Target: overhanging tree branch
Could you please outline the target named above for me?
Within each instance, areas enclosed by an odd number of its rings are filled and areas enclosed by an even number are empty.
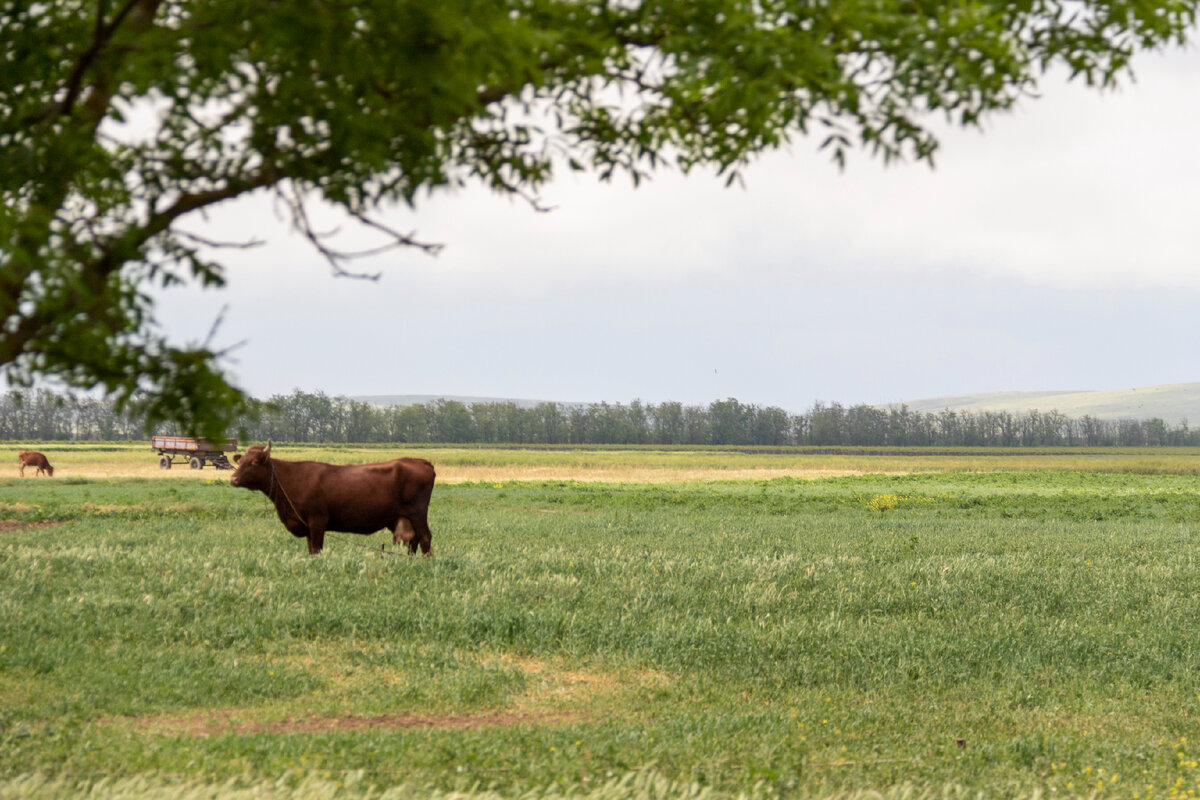
[[[973,124],[988,113],[1008,108],[1050,65],[1063,64],[1102,87],[1126,68],[1132,50],[1183,41],[1195,23],[1199,0],[1159,4],[1106,0],[957,3],[946,0],[880,0],[868,4],[716,1],[701,3],[536,0],[471,2],[469,12],[423,0],[358,0],[351,4],[317,2],[318,14],[285,14],[279,4],[232,0],[101,0],[80,4],[54,1],[7,5],[0,51],[20,55],[4,62],[0,88],[0,363],[66,376],[75,385],[149,386],[159,412],[215,431],[239,395],[219,373],[210,350],[171,348],[153,328],[148,297],[137,288],[147,280],[182,281],[221,283],[222,269],[201,251],[231,246],[179,221],[210,206],[265,188],[280,198],[294,227],[341,276],[350,260],[411,248],[434,255],[441,247],[400,231],[383,213],[399,200],[414,207],[429,193],[472,180],[541,208],[537,196],[559,162],[604,178],[623,172],[637,180],[666,164],[714,166],[731,177],[755,155],[808,132],[812,119],[827,123],[834,160],[843,160],[852,143],[880,156],[930,159],[937,142],[924,123],[931,113],[947,113],[955,124]],[[378,247],[343,249],[309,217],[313,202],[327,202],[386,240]],[[127,110],[147,111],[146,130],[129,134],[111,123]],[[532,110],[545,110],[545,130],[528,123]],[[218,398],[211,404],[196,402],[195,392]]]

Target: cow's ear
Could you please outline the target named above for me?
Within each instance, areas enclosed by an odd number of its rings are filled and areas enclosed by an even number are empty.
[[[242,456],[241,454],[235,454],[233,457],[233,461],[235,464],[240,463]]]

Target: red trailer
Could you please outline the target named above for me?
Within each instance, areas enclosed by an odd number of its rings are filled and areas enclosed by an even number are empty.
[[[208,463],[219,469],[233,469],[234,465],[228,459],[226,454],[237,450],[237,439],[228,439],[223,443],[215,444],[202,439],[174,436],[152,436],[152,448],[158,451],[160,469],[170,469],[175,458],[187,461],[191,469],[201,469]]]

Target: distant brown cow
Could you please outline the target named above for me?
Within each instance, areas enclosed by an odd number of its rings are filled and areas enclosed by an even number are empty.
[[[287,461],[271,457],[271,443],[265,447],[257,444],[233,459],[238,465],[230,480],[233,486],[263,492],[274,504],[280,521],[295,537],[306,537],[310,554],[320,553],[327,530],[369,535],[385,528],[393,532],[393,544],[404,542],[414,554],[419,546],[424,554],[431,553],[431,532],[427,522],[427,513],[435,478],[434,465],[423,459],[405,458],[379,463],[356,465],[335,465],[310,461]]]
[[[24,477],[24,471],[27,466],[36,468],[35,477],[45,472],[52,477],[54,472],[53,468],[44,454],[34,451],[20,451],[18,455],[19,471],[20,476]]]

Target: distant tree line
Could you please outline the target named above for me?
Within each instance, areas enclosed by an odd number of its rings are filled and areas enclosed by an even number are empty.
[[[816,403],[809,411],[795,415],[775,406],[762,407],[727,398],[704,406],[677,402],[573,405],[543,403],[527,408],[511,402],[466,404],[448,399],[410,406],[385,406],[298,390],[289,395],[276,395],[261,404],[256,414],[241,419],[236,434],[244,440],[325,443],[463,443],[545,445],[568,444],[642,445],[825,446],[1200,446],[1200,431],[1156,419],[1101,420],[1091,416],[1069,417],[1059,412],[945,411],[934,413],[912,411],[905,406],[886,408]],[[123,440],[144,438],[149,432],[135,411],[120,412],[108,401],[59,395],[45,390],[14,390],[0,396],[0,440]],[[180,433],[166,428],[155,433]]]

